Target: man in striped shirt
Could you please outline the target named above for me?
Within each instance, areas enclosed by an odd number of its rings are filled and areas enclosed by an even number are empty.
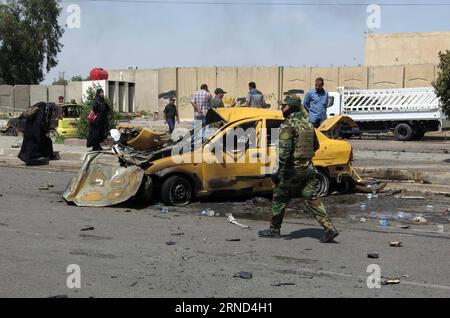
[[[209,92],[207,84],[203,84],[198,91],[193,94],[191,103],[193,107],[195,112],[194,119],[194,127],[193,125],[194,130],[204,125],[206,121],[206,117],[207,113],[211,107],[212,96]],[[195,137],[195,145],[198,146],[201,142],[204,134],[203,129],[200,129]]]

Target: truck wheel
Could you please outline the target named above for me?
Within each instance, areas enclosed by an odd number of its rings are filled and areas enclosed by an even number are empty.
[[[192,188],[190,183],[185,177],[181,176],[173,176],[164,181],[161,190],[161,199],[164,204],[168,206],[184,206],[189,204],[193,196],[192,192]]]
[[[318,197],[323,197],[327,196],[330,190],[330,181],[328,176],[327,173],[320,169],[317,169],[317,172],[316,177],[314,181],[314,185],[316,189],[316,193],[315,196]]]
[[[146,175],[145,174],[140,188],[137,193],[135,197],[138,203],[149,203],[151,200],[153,196],[154,187],[154,183],[151,177]]]
[[[407,141],[412,140],[413,136],[414,136],[414,132],[411,126],[407,124],[403,123],[399,124],[395,127],[394,132],[396,139],[400,141]]]

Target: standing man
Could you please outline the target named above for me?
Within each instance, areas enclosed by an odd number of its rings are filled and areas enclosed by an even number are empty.
[[[175,129],[175,122],[180,123],[180,121],[176,105],[175,104],[175,98],[171,98],[168,105],[165,107],[164,114],[165,120],[167,123],[169,127],[169,132],[172,134]]]
[[[221,108],[225,107],[223,100],[224,97],[227,92],[223,91],[223,89],[219,88],[218,87],[215,91],[215,97],[212,101],[211,106],[213,108]]]
[[[324,78],[317,78],[315,82],[315,89],[307,93],[305,97],[304,105],[306,110],[309,114],[309,119],[312,124],[315,128],[319,127],[321,123],[327,119],[327,110],[329,97],[328,93],[324,89]]]
[[[206,121],[206,117],[207,113],[211,107],[212,96],[209,92],[207,84],[203,84],[198,91],[193,94],[191,103],[195,111],[193,127],[195,131],[198,127],[202,127]],[[202,141],[203,137],[203,129],[200,129],[197,136],[194,136],[195,140],[195,144],[198,145],[198,143]]]
[[[246,106],[249,107],[259,108],[263,108],[265,105],[264,95],[256,88],[256,84],[255,82],[251,82],[250,84],[249,82],[249,91],[248,95],[246,99]]]
[[[312,163],[312,159],[316,151],[319,147],[317,138],[315,134],[315,130],[309,122],[299,99],[288,96],[284,102],[279,102],[282,106],[283,115],[286,119],[280,128],[279,159],[279,166],[278,171],[272,178],[276,185],[274,192],[272,212],[273,214],[270,229],[259,232],[259,236],[265,238],[279,238],[281,228],[285,213],[286,207],[292,198],[303,198],[307,209],[325,229],[325,234],[321,241],[323,243],[331,243],[339,234],[328,215],[326,209],[321,201],[314,196],[315,191],[314,182],[316,171]]]

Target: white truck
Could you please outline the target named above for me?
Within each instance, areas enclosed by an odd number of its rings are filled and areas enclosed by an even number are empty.
[[[340,115],[351,117],[360,126],[358,131],[349,131],[343,134],[345,138],[364,133],[381,133],[393,131],[397,139],[404,141],[422,139],[426,132],[437,131],[441,131],[450,129],[450,122],[446,117],[442,110],[439,100],[432,87],[420,88],[386,89],[372,89],[368,90],[352,89],[341,87],[336,92],[329,92],[328,117]]]

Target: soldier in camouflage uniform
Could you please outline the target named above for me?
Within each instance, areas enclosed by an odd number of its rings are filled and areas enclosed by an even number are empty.
[[[312,163],[312,159],[316,151],[319,147],[314,128],[309,122],[307,113],[303,108],[301,100],[292,96],[288,96],[284,102],[279,102],[282,106],[283,114],[286,119],[280,128],[279,161],[279,171],[273,176],[273,180],[276,185],[274,192],[272,213],[273,211],[273,215],[270,229],[259,232],[260,237],[268,237],[273,238],[280,237],[280,231],[287,205],[292,198],[303,198],[307,208],[325,229],[325,234],[321,242],[326,243],[332,242],[339,234],[332,223],[322,202],[314,197],[316,191],[314,185],[316,171]]]

